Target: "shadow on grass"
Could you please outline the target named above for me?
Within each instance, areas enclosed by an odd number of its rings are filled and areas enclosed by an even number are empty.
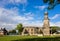
[[[14,40],[12,41],[60,41],[60,37],[56,37],[54,38],[28,38],[24,39]]]

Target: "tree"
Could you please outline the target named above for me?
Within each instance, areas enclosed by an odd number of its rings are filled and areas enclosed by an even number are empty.
[[[60,27],[56,26],[51,26],[50,29],[51,27],[51,32],[52,34],[56,32],[58,31],[56,30],[60,30]]]
[[[48,4],[48,10],[53,9],[56,5],[60,4],[60,0],[43,0],[43,2]]]
[[[12,30],[10,30],[9,33],[11,35],[16,35],[16,30],[14,29]]]
[[[16,33],[16,30],[12,30],[12,33]]]
[[[19,32],[21,35],[23,25],[21,24],[22,23],[18,24],[16,28],[18,30],[18,34]]]

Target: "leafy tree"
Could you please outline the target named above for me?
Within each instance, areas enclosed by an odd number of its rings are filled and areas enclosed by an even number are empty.
[[[10,33],[16,33],[16,30],[12,30],[10,31],[8,32]]]
[[[16,28],[18,30],[18,34],[19,32],[21,35],[23,25],[21,24],[22,23],[18,24]]]
[[[60,30],[60,27],[56,26],[52,26],[50,27],[51,29],[52,34],[56,32],[58,31],[56,30]]]
[[[16,33],[16,30],[12,30],[12,33]]]
[[[48,10],[53,9],[56,5],[60,4],[60,0],[43,0],[43,2],[48,4]]]

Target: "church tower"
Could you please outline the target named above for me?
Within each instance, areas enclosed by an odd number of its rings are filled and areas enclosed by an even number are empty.
[[[44,19],[43,30],[43,35],[50,35],[50,27],[48,15],[48,14],[47,10],[44,14]]]

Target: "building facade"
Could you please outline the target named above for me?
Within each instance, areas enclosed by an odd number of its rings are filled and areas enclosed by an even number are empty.
[[[44,21],[42,29],[41,27],[24,27],[22,34],[23,35],[27,34],[28,35],[36,35],[40,34],[45,35],[50,35],[50,27],[48,15],[48,12],[45,12],[44,15]]]
[[[24,28],[22,34],[23,35],[32,35],[43,34],[41,32],[41,28],[40,27],[36,27],[29,26],[25,27]]]

